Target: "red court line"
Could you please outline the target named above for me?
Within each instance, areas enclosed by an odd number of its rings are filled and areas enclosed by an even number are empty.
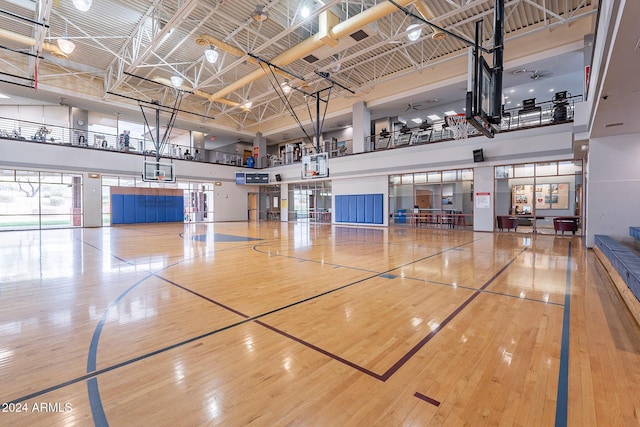
[[[437,407],[441,406],[440,405],[440,402],[425,395],[421,393],[417,392],[413,394],[415,395],[414,396],[431,404]]]

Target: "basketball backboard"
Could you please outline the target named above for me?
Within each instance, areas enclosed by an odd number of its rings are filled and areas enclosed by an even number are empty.
[[[466,100],[466,108],[465,115],[468,123],[481,133],[490,138],[499,130],[502,112],[502,81],[504,46],[504,0],[495,0],[494,17],[494,23],[493,48],[487,49],[482,46],[485,41],[483,34],[482,20],[476,21],[474,42],[469,50],[469,69],[468,90]],[[491,55],[493,62],[493,66],[489,66],[483,54]]]
[[[174,163],[166,163],[153,161],[149,161],[145,160],[144,162],[142,175],[143,181],[150,182],[154,182],[175,183],[176,179],[174,171]]]
[[[481,133],[492,139],[497,130],[497,126],[500,122],[501,105],[496,105],[495,99],[498,98],[495,94],[501,92],[501,88],[497,88],[496,83],[495,72],[488,64],[482,55],[475,55],[471,53],[469,61],[470,65],[468,89],[466,103],[466,118],[468,123]],[[470,52],[474,50],[470,48]]]
[[[305,156],[302,157],[302,179],[310,179],[327,177],[329,176],[328,161],[328,152],[324,152]]]

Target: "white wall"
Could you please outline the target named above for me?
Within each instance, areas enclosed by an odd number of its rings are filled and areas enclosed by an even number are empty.
[[[606,234],[617,240],[632,240],[629,234],[629,226],[640,226],[640,133],[607,138],[591,139],[589,144],[588,177],[588,196],[586,200],[587,217],[586,228],[586,239],[585,243],[588,248],[593,246],[595,234]]]
[[[233,182],[222,182],[222,185],[214,187],[214,221],[242,221],[247,220],[248,208],[248,192],[252,187],[237,185]],[[254,188],[254,192],[258,192],[258,188]]]

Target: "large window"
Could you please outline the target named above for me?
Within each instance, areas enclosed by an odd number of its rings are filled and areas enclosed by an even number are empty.
[[[392,218],[392,222],[400,224],[413,223],[418,226],[429,225],[454,228],[472,226],[473,214],[473,203],[472,199],[473,169],[458,169],[397,175],[389,175],[389,208]]]
[[[4,169],[0,169],[0,230],[66,227],[81,227],[83,222],[82,197],[82,175],[67,173]]]
[[[289,186],[289,208],[288,217],[290,221],[302,221],[323,222],[330,223],[332,207],[331,202],[332,193],[331,186],[331,181],[311,181],[294,184]]]
[[[495,171],[495,210],[496,216],[508,216],[517,221],[516,232],[528,232],[555,233],[554,219],[574,220],[578,225],[581,219],[582,203],[582,161],[559,161],[496,166]]]

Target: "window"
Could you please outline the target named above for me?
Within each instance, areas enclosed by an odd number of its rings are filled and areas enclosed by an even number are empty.
[[[457,227],[472,226],[473,210],[472,196],[473,188],[473,169],[424,172],[411,174],[393,175],[389,176],[389,211],[393,222],[404,224],[408,223],[406,214],[409,214],[413,219],[412,223],[418,225],[425,224],[442,227]],[[420,222],[421,217],[424,221]]]
[[[66,227],[77,227],[82,226],[83,219],[82,200],[82,175],[57,172],[46,172],[4,169],[0,174],[0,230],[28,229]]]
[[[527,232],[554,233],[553,218],[560,217],[570,217],[580,219],[582,209],[580,195],[582,190],[581,179],[575,178],[582,175],[582,161],[555,161],[530,164],[499,166],[495,168],[495,212],[496,216],[506,215],[519,216],[517,232]],[[504,173],[513,170],[514,174]]]

